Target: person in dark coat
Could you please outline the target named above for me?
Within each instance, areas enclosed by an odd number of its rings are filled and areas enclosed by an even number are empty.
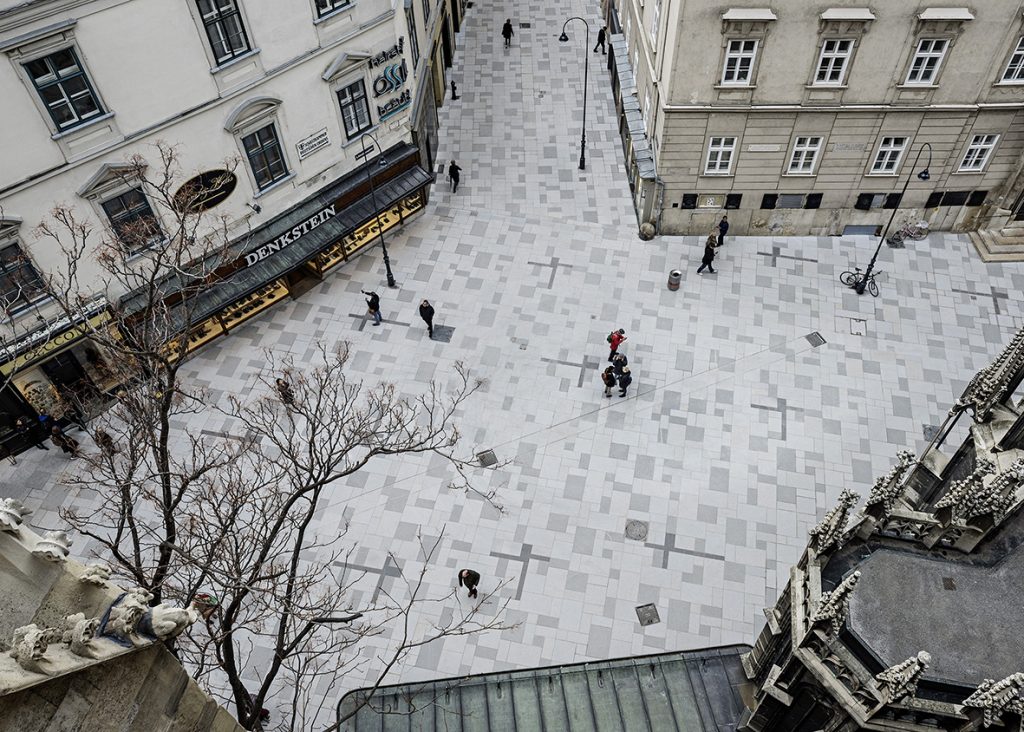
[[[461,569],[458,575],[458,581],[460,586],[467,587],[469,598],[477,598],[477,593],[476,586],[478,585],[481,578],[480,574],[470,569]]]
[[[454,101],[460,98],[457,94],[457,89],[456,82],[452,79],[450,83],[451,89],[451,100]]]
[[[43,442],[44,433],[26,417],[22,416],[17,419],[15,425],[15,431],[28,442],[37,448],[43,450],[50,450]]]
[[[602,374],[602,380],[605,387],[604,392],[604,396],[610,398],[612,395],[612,389],[617,385],[616,377],[613,366],[608,366]]]
[[[111,435],[101,428],[96,428],[94,432],[94,441],[97,446],[105,457],[110,457],[117,453],[118,449]]]
[[[725,236],[729,229],[729,223],[727,219],[727,216],[723,216],[721,220],[718,225],[718,230],[719,234],[718,239],[718,246],[723,245]]]
[[[715,257],[715,245],[714,236],[710,235],[706,243],[701,265],[697,271],[699,275],[706,267],[710,273],[715,273],[712,263]]]
[[[295,398],[294,393],[290,384],[285,378],[277,378],[275,381],[275,388],[282,403],[290,407],[295,407]]]
[[[613,374],[617,377],[621,375],[623,371],[628,365],[628,359],[625,354],[617,353],[612,360],[612,364]]]
[[[447,172],[451,185],[451,191],[456,193],[459,186],[461,167],[457,165],[455,160],[451,160]]]
[[[504,39],[504,47],[506,48],[510,47],[511,40],[514,34],[513,26],[510,19],[507,19],[502,28],[501,34]]]
[[[630,370],[628,367],[624,367],[618,379],[618,383],[620,390],[619,397],[625,397],[629,386],[632,382],[632,378]]]
[[[380,299],[378,294],[373,291],[361,291],[363,294],[368,296],[366,300],[369,312],[373,317],[375,321],[372,325],[379,326],[381,322],[380,307]]]
[[[607,27],[605,26],[599,30],[597,37],[597,42],[592,51],[596,53],[599,47],[601,48],[602,54],[606,54],[605,44],[606,42],[606,33]]]
[[[54,445],[60,448],[65,454],[69,454],[72,458],[76,458],[80,456],[81,452],[79,443],[73,438],[66,434],[56,423],[51,429],[50,438]]]
[[[424,299],[419,306],[419,316],[423,319],[427,326],[429,339],[433,337],[433,325],[432,323],[435,312],[433,307],[428,300]]]

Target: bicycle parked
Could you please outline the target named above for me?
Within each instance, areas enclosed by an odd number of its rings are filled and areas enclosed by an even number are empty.
[[[854,271],[845,271],[840,276],[840,282],[844,285],[856,289],[858,289],[866,274],[856,267]],[[884,273],[877,269],[867,277],[866,288],[869,293],[874,297],[878,297],[879,291],[875,278]]]
[[[923,220],[913,224],[908,223],[889,237],[888,242],[894,246],[900,246],[906,238],[917,241],[925,238],[929,232],[929,226],[928,222]]]

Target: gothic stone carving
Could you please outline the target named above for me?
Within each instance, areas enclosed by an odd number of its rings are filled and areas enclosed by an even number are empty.
[[[47,531],[43,535],[37,542],[35,547],[32,552],[34,555],[39,556],[54,562],[63,562],[68,555],[72,541],[65,531]]]
[[[1005,712],[1024,714],[1024,700],[1021,696],[1021,691],[1024,687],[1024,673],[1018,672],[997,682],[991,679],[986,679],[979,686],[976,691],[966,698],[963,703],[964,707],[982,710],[984,728],[1001,722],[1002,716]]]
[[[64,629],[61,640],[74,655],[86,658],[95,658],[96,653],[93,647],[93,641],[97,633],[100,622],[98,618],[86,618],[83,613],[78,613],[66,617]]]
[[[903,495],[903,488],[902,481],[907,472],[916,460],[915,455],[906,449],[897,453],[898,462],[887,473],[876,480],[865,503],[865,509],[874,507],[873,513],[879,521],[884,520],[892,511],[897,501]]]
[[[107,618],[101,629],[101,635],[110,636],[125,644],[138,645],[140,641],[137,634],[138,627],[148,610],[148,604],[152,599],[152,594],[141,588],[134,588],[118,597],[109,609]]]
[[[822,593],[817,608],[811,617],[812,625],[828,623],[832,634],[836,635],[840,632],[849,610],[849,597],[861,575],[860,571],[854,571],[843,580],[833,591]]]
[[[21,501],[11,498],[0,499],[0,531],[14,533],[18,533],[20,527],[24,520],[32,511],[24,506]]]
[[[993,408],[1002,398],[1009,384],[1024,366],[1024,329],[1021,329],[994,362],[980,371],[974,376],[962,395],[957,401],[951,411],[955,412],[970,408],[974,422],[985,422]]]
[[[951,484],[947,492],[936,505],[935,515],[944,525],[948,525],[959,519],[966,518],[965,512],[971,510],[975,502],[974,495],[982,490],[984,478],[994,473],[995,465],[992,461],[982,458],[977,461],[973,471],[970,475]]]
[[[885,697],[886,703],[897,702],[908,696],[916,693],[918,681],[928,667],[932,657],[926,652],[922,650],[914,657],[908,659],[877,674],[875,678]]]
[[[17,628],[14,632],[12,646],[9,654],[24,670],[35,673],[45,674],[46,672],[43,667],[45,653],[49,643],[54,638],[55,632],[51,629],[40,629],[35,623]]]
[[[109,578],[111,573],[109,567],[103,564],[91,564],[86,567],[81,576],[79,581],[92,584],[99,586],[104,586]]]
[[[819,554],[827,553],[836,548],[845,540],[845,533],[849,512],[859,499],[859,495],[851,491],[844,489],[840,495],[838,504],[827,513],[819,524],[809,530],[812,548]]]
[[[139,626],[139,630],[160,640],[165,640],[176,637],[200,617],[198,612],[192,608],[181,608],[172,606],[166,602],[148,609],[142,621]]]

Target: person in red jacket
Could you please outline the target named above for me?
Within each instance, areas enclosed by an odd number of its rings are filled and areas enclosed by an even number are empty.
[[[615,357],[618,347],[627,339],[625,333],[624,329],[620,329],[614,331],[608,336],[607,341],[610,345],[610,353],[608,359],[610,361]]]

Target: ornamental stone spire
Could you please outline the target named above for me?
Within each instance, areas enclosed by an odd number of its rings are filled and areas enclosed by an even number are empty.
[[[1024,673],[1018,672],[997,682],[991,679],[986,679],[978,686],[977,690],[964,700],[963,706],[983,710],[983,723],[986,728],[1001,722],[1003,714],[1007,712],[1019,714],[1024,714],[1024,700],[1021,696],[1021,691],[1024,687]]]
[[[915,695],[917,688],[917,683],[931,661],[931,655],[924,651],[920,651],[917,655],[906,660],[879,673],[875,677],[887,703],[897,702],[908,696]]]
[[[812,624],[826,623],[830,624],[832,634],[836,635],[840,632],[849,610],[849,597],[861,575],[860,571],[854,571],[843,580],[833,591],[822,593],[818,606],[810,619]]]
[[[995,472],[995,464],[988,459],[979,458],[972,473],[966,477],[953,482],[942,499],[935,504],[936,515],[944,524],[948,524],[959,518],[967,518],[967,513],[975,504],[975,494],[980,494],[983,489],[983,479]]]
[[[1024,367],[1024,329],[1021,329],[994,362],[977,373],[969,383],[963,394],[954,405],[953,411],[971,409],[974,422],[982,422],[987,419],[992,409],[1004,395],[1007,388]]]
[[[844,489],[840,495],[838,504],[828,511],[820,522],[809,531],[812,547],[820,554],[828,553],[841,544],[844,538],[849,513],[860,497],[857,493]]]
[[[902,482],[907,472],[916,460],[916,456],[910,450],[902,450],[897,453],[897,463],[884,475],[878,478],[872,487],[864,506],[879,506],[882,516],[888,516],[894,507],[896,502],[903,494],[903,487]]]

